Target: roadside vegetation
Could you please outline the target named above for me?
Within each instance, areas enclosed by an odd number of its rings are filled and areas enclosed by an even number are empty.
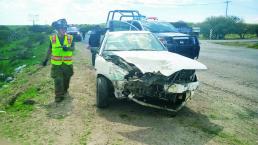
[[[20,144],[39,144],[37,140],[25,140],[35,129],[40,128],[41,122],[36,121],[32,116],[33,112],[37,111],[37,105],[39,102],[44,104],[50,99],[53,88],[52,89],[52,81],[48,78],[42,73],[38,74],[33,72],[36,72],[37,68],[36,66],[28,66],[20,73],[15,76],[16,78],[14,82],[8,83],[8,87],[4,87],[0,89],[0,123],[5,125],[0,125],[0,136],[16,142]],[[42,133],[44,132],[39,132],[39,134]],[[48,139],[51,140],[51,138]]]
[[[213,43],[224,45],[233,46],[240,47],[244,47],[258,49],[258,42],[215,42]]]
[[[34,26],[0,26],[0,64],[0,88],[7,82],[12,81],[15,76],[15,73],[20,71],[19,67],[25,67],[37,64],[40,64],[44,57],[46,53],[49,43],[49,34],[53,33],[53,29],[49,26],[41,25],[36,25]],[[82,25],[77,25],[84,34],[93,28],[96,25],[89,25],[86,24]]]
[[[38,79],[31,79],[35,77],[34,73],[38,71],[38,66],[41,62],[46,53],[47,48],[49,44],[48,35],[52,33],[52,29],[48,26],[0,26],[0,45],[2,46],[0,49],[0,120],[1,124],[5,124],[0,126],[0,136],[20,141],[24,140],[24,130],[29,131],[34,127],[32,126],[25,125],[21,122],[24,122],[28,120],[35,109],[34,103],[45,101],[49,98],[45,97],[50,93],[44,89],[49,89],[46,84],[51,82],[45,77],[41,76],[37,76]],[[28,142],[19,142],[23,144],[28,144]]]
[[[204,22],[190,25],[200,27],[201,32],[200,33],[201,38],[204,39],[236,39],[257,38],[258,36],[258,24],[248,24],[244,22],[244,20],[236,16],[231,16],[227,17],[223,16],[211,16],[213,17],[208,17]]]
[[[8,26],[10,27],[4,26],[0,26],[0,45],[2,46],[0,49],[0,87],[6,82],[12,81],[15,75],[15,73],[19,72],[22,68],[40,63],[46,52],[47,48],[49,44],[48,39],[48,34],[52,33],[52,29],[48,26]]]
[[[29,65],[19,73],[15,74],[15,81],[10,82],[7,87],[2,87],[0,90],[0,125],[0,145],[2,139],[12,142],[12,143],[24,145],[31,144],[35,145],[44,144],[54,145],[55,144],[67,144],[67,140],[74,144],[86,144],[91,130],[89,124],[93,118],[92,114],[94,106],[85,105],[91,101],[86,99],[93,98],[88,96],[84,88],[75,91],[71,89],[71,92],[76,92],[77,97],[73,96],[76,104],[72,104],[71,99],[67,99],[57,107],[52,103],[54,100],[53,93],[54,95],[54,88],[53,81],[50,77],[50,65],[46,67],[42,68],[37,65]],[[75,82],[81,85],[89,84],[87,89],[91,90],[96,86],[93,84],[89,85],[94,79],[93,77],[85,79],[81,79],[85,76],[92,74],[81,69],[80,68],[80,73],[75,74],[75,77],[79,77],[80,80],[89,81],[89,82]],[[75,65],[80,65],[75,67],[75,69],[84,67],[89,63],[87,58],[83,55],[79,57],[86,59],[78,64],[80,62],[75,62]],[[79,51],[84,49],[77,49],[75,55],[80,55]],[[81,76],[76,76],[81,73],[83,73]],[[82,44],[81,44],[80,48],[84,48]],[[72,135],[68,133],[72,132]],[[76,72],[79,72],[77,69]]]

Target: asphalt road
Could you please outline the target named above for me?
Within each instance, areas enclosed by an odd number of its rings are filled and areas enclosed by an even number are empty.
[[[258,90],[258,50],[241,47],[226,46],[217,44],[210,43],[210,41],[201,41],[201,49],[199,62],[200,61],[208,66],[208,70],[200,73],[201,81],[205,83],[228,91],[239,96],[243,96],[256,102],[258,102],[258,96],[257,98]]]

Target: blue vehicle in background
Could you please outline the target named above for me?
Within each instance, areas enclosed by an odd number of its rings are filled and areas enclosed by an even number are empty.
[[[127,30],[136,31],[149,31],[153,33],[163,44],[163,45],[167,47],[168,51],[182,55],[189,58],[196,59],[199,57],[200,45],[197,37],[186,34],[181,33],[171,24],[167,22],[158,21],[158,19],[154,17],[150,17],[150,19],[149,19],[145,16],[140,14],[139,11],[135,10],[116,10],[112,11],[109,11],[106,23],[107,30],[110,31],[129,31]]]

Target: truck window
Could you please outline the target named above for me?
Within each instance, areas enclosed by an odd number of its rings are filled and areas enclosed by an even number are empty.
[[[140,30],[142,30],[142,28],[138,22],[133,22],[132,25],[133,25]]]

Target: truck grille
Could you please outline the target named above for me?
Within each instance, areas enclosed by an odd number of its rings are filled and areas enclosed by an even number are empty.
[[[190,45],[192,45],[192,41],[191,43],[190,39],[174,39],[175,44],[179,46]]]
[[[183,37],[185,38],[181,37],[183,38],[177,37],[172,38],[174,37],[167,37],[165,38],[167,42],[167,44],[168,44],[180,46],[189,45],[194,45],[195,43],[194,44],[193,39],[190,38],[192,37]]]
[[[197,38],[193,37],[187,37],[183,36],[185,37],[167,37],[166,39],[167,43],[166,45],[169,51],[172,52],[182,55],[189,58],[193,58],[198,57],[199,53],[199,44]],[[186,39],[187,38],[189,39]]]

